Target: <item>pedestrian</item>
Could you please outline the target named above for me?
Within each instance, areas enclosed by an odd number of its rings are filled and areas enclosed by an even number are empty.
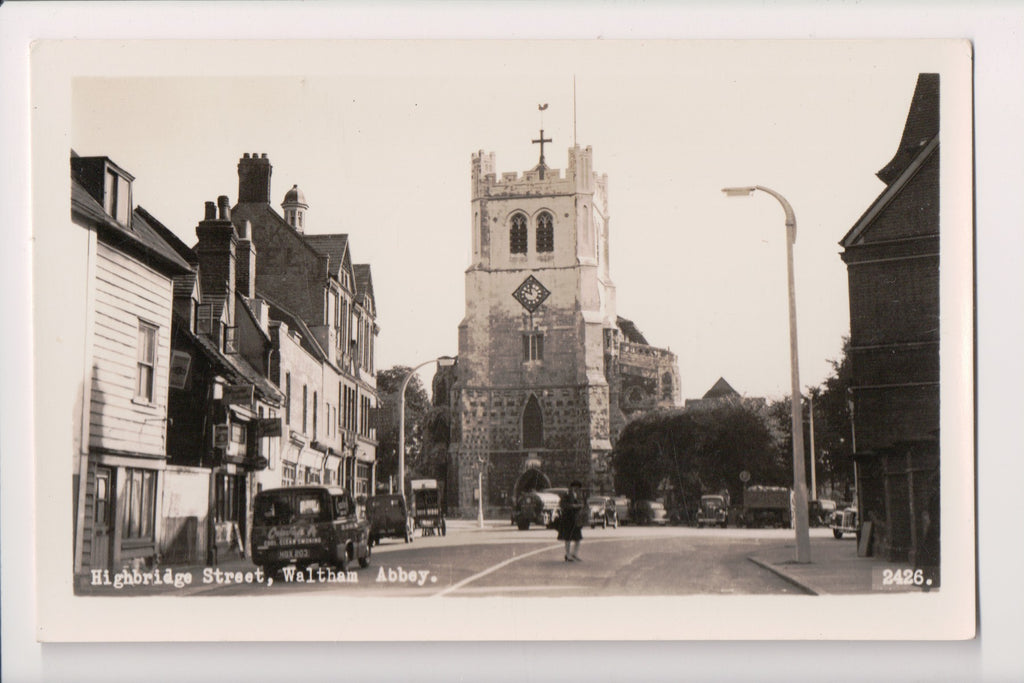
[[[584,502],[582,492],[582,484],[578,481],[573,481],[570,485],[569,491],[560,502],[560,511],[558,539],[565,541],[565,562],[582,561],[578,554],[582,533]]]

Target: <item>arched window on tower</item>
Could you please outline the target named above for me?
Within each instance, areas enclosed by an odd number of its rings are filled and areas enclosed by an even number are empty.
[[[524,449],[542,448],[544,440],[543,437],[543,416],[541,408],[535,395],[531,395],[527,402],[523,413],[522,422],[522,445]]]
[[[525,216],[517,213],[512,217],[510,233],[510,253],[515,254],[525,254],[527,250],[528,239],[527,220]]]
[[[536,248],[538,253],[549,252],[553,252],[553,219],[551,214],[547,212],[542,212],[537,219]]]

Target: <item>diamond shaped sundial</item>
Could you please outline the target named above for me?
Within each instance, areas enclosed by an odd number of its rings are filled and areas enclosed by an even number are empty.
[[[531,274],[527,279],[522,282],[512,295],[524,308],[532,314],[550,295],[550,291],[545,287]]]

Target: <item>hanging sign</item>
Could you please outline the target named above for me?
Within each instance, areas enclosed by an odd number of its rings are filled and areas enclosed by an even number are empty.
[[[226,405],[244,405],[248,406],[252,404],[254,393],[254,385],[250,384],[239,384],[237,385],[225,385],[223,389],[222,402]]]
[[[184,389],[186,385],[191,361],[191,357],[188,353],[172,349],[170,361],[169,387],[176,389]]]

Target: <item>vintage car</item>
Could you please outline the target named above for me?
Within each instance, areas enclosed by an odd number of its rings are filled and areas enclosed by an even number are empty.
[[[644,500],[639,500],[634,503],[633,510],[633,518],[638,525],[668,525],[669,519],[664,504],[658,501]]]
[[[404,496],[396,494],[387,494],[369,497],[366,502],[366,512],[369,523],[370,543],[379,545],[381,538],[385,537],[402,538],[407,544],[413,541],[413,535],[414,523],[407,506]]]
[[[856,508],[848,507],[843,510],[835,512],[832,516],[830,525],[835,539],[841,539],[844,533],[848,533],[859,534],[859,529],[858,512]]]
[[[550,527],[554,525],[558,518],[559,513],[561,496],[557,490],[547,489],[543,490],[532,490],[521,493],[514,503],[511,518],[512,524],[516,525],[520,530],[528,530],[532,524]]]
[[[617,528],[618,524],[617,511],[615,500],[607,496],[595,495],[588,498],[587,503],[589,510],[589,524],[592,529],[599,525],[603,528],[610,526]]]
[[[705,526],[718,526],[725,528],[728,522],[729,509],[724,496],[713,494],[701,496],[700,506],[697,513],[697,525],[699,528]]]
[[[268,576],[273,576],[284,566],[292,564],[302,567],[313,565],[337,567],[341,571],[347,571],[350,561],[357,561],[360,567],[367,567],[370,558],[369,529],[366,522],[358,517],[355,504],[348,492],[338,487],[324,486],[299,486],[264,490],[256,495],[253,508],[252,555],[253,562],[264,570]]]
[[[808,501],[808,512],[809,524],[812,526],[830,526],[832,517],[838,509],[835,501],[826,499]]]

